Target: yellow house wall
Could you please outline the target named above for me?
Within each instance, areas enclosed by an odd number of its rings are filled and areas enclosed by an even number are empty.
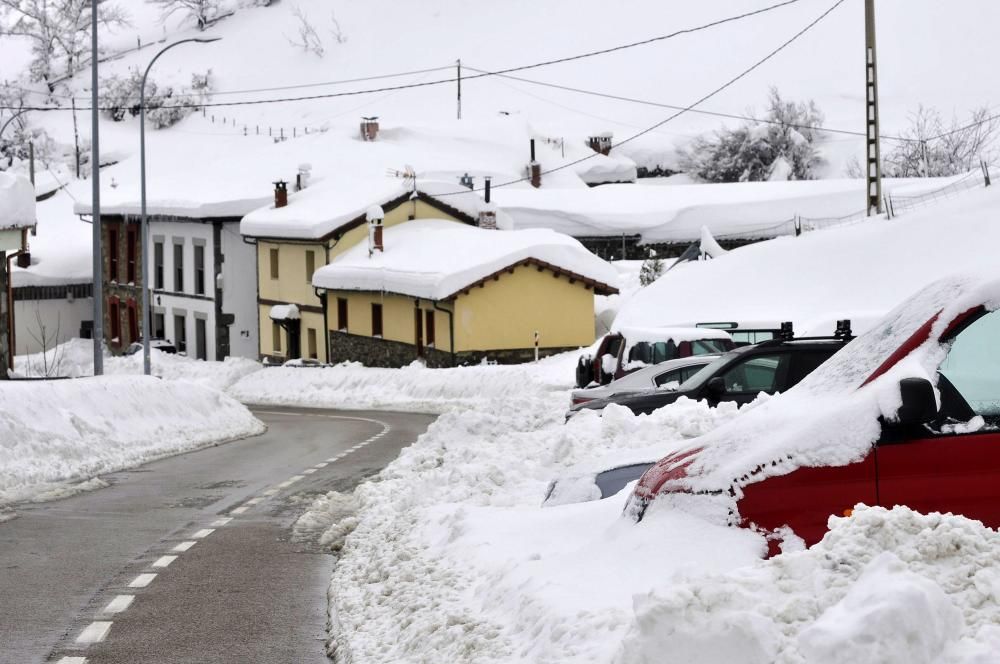
[[[415,344],[414,298],[391,294],[363,293],[352,291],[328,291],[330,332],[338,332],[337,307],[337,298],[345,298],[348,302],[348,333],[357,335],[372,336],[372,323],[371,304],[380,302],[383,307],[383,339],[411,344]],[[432,311],[435,317],[435,347],[440,350],[450,351],[450,340],[447,315],[439,311],[434,311],[433,304],[426,300],[420,300],[420,308],[423,312]]]
[[[320,306],[322,301],[315,294],[311,281],[312,275],[306,275],[306,251],[313,251],[316,270],[326,264],[325,246],[319,242],[310,245],[258,241],[258,291],[260,299],[305,305]],[[278,264],[278,279],[272,279],[270,252],[271,248],[277,248],[279,253]]]
[[[483,287],[473,287],[467,295],[458,295],[455,304],[455,322],[456,352],[471,351],[522,349],[532,347],[534,330],[540,332],[540,348],[578,347],[590,345],[594,340],[594,292],[579,281],[571,284],[566,276],[554,276],[553,272],[529,265],[516,267],[513,274],[502,272],[498,281],[489,280]]]

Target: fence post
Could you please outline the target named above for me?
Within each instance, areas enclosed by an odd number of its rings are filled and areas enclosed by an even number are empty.
[[[260,130],[259,125],[256,125],[255,128],[256,135],[258,135],[260,134]]]
[[[243,135],[246,136],[248,135],[248,129],[246,125],[245,125],[243,129]]]
[[[271,137],[272,135],[272,128],[270,127],[268,127],[268,136]]]
[[[211,121],[214,125],[215,121],[215,118],[214,113],[211,117]]]
[[[800,215],[796,214],[793,219],[794,228],[796,237],[800,236],[802,231],[801,220]]]
[[[983,172],[985,186],[987,187],[991,186],[991,179],[989,171],[989,167],[987,163],[983,160],[981,160],[981,168]]]
[[[891,197],[887,194],[884,198],[885,202],[885,207],[886,211],[887,219],[891,219],[895,216]]]
[[[296,138],[297,136],[297,128],[293,126],[293,138]]]
[[[280,133],[279,138],[284,139],[283,127],[279,129]]]

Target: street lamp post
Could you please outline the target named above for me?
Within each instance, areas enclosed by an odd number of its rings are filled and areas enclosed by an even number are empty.
[[[193,38],[177,41],[165,47],[156,54],[149,63],[143,75],[140,88],[140,172],[141,204],[141,224],[140,233],[142,272],[142,312],[143,364],[145,375],[151,375],[150,338],[150,315],[149,286],[148,282],[150,273],[148,260],[149,254],[146,185],[145,138],[145,85],[150,70],[157,59],[167,51],[181,44],[190,42],[207,43],[218,41],[222,37]]]

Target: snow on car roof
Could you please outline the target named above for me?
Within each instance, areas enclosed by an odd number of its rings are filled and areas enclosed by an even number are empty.
[[[367,242],[363,242],[347,251],[331,263],[317,270],[313,277],[313,286],[330,289],[388,292],[438,300],[448,298],[469,285],[525,260],[535,260],[594,282],[598,291],[616,292],[617,273],[610,265],[588,251],[576,239],[551,231],[539,229],[515,231],[488,230],[444,220],[413,220],[384,230],[384,250],[370,256]]]
[[[893,417],[900,404],[898,380],[912,375],[936,381],[935,369],[946,351],[937,340],[955,317],[975,306],[1000,307],[1000,271],[985,275],[950,277],[931,284],[891,312],[876,326],[850,343],[789,392],[751,406],[744,415],[724,427],[691,441],[685,450],[700,450],[688,471],[687,484],[694,490],[727,489],[735,479],[741,485],[790,472],[798,467],[842,465],[862,459],[881,433],[879,417]],[[864,381],[919,328],[937,315],[929,339],[885,375],[862,388]]]
[[[671,341],[678,343],[685,341],[695,341],[709,339],[731,340],[731,338],[727,331],[721,329],[689,327],[625,327],[616,331],[624,336],[631,345],[641,342],[666,342]]]

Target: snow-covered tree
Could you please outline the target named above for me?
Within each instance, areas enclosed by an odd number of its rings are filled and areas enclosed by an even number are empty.
[[[30,40],[32,47],[32,58],[30,72],[33,80],[50,82],[60,74],[71,75],[80,69],[83,60],[90,47],[91,8],[93,0],[0,0],[0,36],[19,36]],[[127,13],[110,0],[97,0],[98,10],[98,19],[103,26],[119,26],[127,23]],[[58,66],[60,57],[65,60],[65,66],[60,73]]]
[[[211,22],[219,17],[223,9],[223,0],[151,0],[152,4],[159,6],[163,9],[162,20],[180,11],[186,17],[194,20],[200,30],[204,30]]]
[[[198,109],[213,88],[211,70],[207,70],[204,74],[193,74],[190,86],[176,91],[170,86],[161,87],[152,79],[147,79],[145,92],[146,114],[147,121],[155,128],[159,129],[171,126]],[[133,70],[127,77],[113,75],[102,80],[99,91],[101,104],[109,118],[115,121],[123,121],[126,115],[138,116],[140,112],[140,87],[143,77],[137,70]]]
[[[650,250],[648,258],[643,263],[641,267],[639,276],[640,284],[644,287],[650,285],[664,273],[664,265],[663,261],[657,254],[655,250]]]
[[[891,177],[903,177],[924,176],[934,177],[949,176],[966,172],[977,167],[980,159],[991,161],[996,155],[997,136],[1000,131],[1000,119],[991,114],[989,107],[982,107],[975,110],[969,120],[961,121],[955,118],[946,124],[938,110],[921,106],[909,116],[909,126],[901,133],[901,137],[908,140],[891,143],[891,148],[884,152],[883,165],[885,174]]]
[[[767,111],[761,120],[749,121],[737,127],[718,130],[712,136],[698,136],[680,156],[682,170],[709,182],[725,182],[811,179],[815,177],[815,168],[823,162],[815,146],[823,116],[813,101],[796,103],[784,100],[776,88],[771,88]]]

